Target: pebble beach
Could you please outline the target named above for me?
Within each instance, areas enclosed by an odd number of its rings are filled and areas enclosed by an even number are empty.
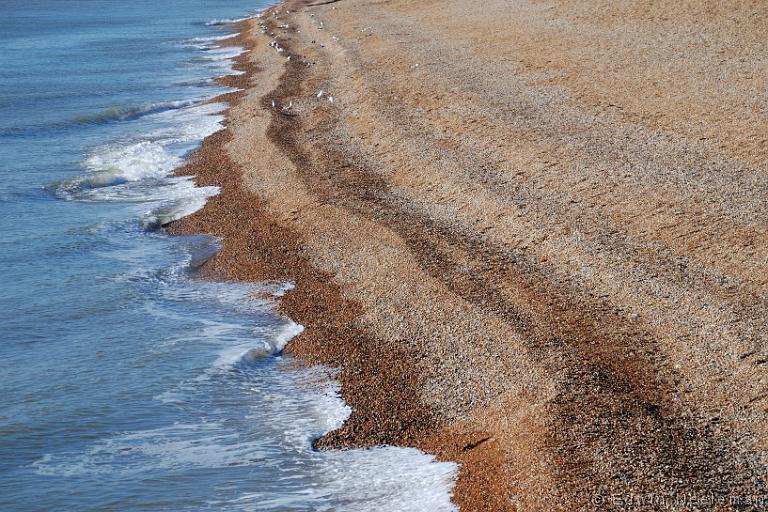
[[[342,427],[315,441],[322,450],[387,445],[414,447],[460,465],[452,500],[461,511],[566,510],[762,510],[765,504],[768,286],[768,78],[764,75],[768,18],[758,1],[716,6],[692,0],[678,3],[581,1],[572,3],[342,0],[326,2],[287,0],[235,25],[240,35],[225,42],[247,49],[236,60],[237,75],[221,79],[223,85],[242,89],[215,100],[228,102],[226,129],[209,136],[179,173],[221,190],[201,210],[170,225],[171,233],[207,233],[221,238],[223,250],[203,267],[208,278],[296,283],[280,301],[280,311],[306,329],[285,348],[301,362],[337,368],[342,395],[353,411]]]

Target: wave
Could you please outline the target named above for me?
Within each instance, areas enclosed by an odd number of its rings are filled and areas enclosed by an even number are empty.
[[[126,184],[143,180],[147,180],[145,184],[150,193],[153,186],[160,191],[163,187],[162,179],[183,162],[182,155],[169,151],[162,142],[141,141],[122,145],[116,144],[102,147],[95,150],[84,160],[83,165],[88,172],[69,180],[52,184],[51,188],[58,197],[68,200],[97,201],[113,201],[128,202],[152,200],[152,196],[145,194],[134,195],[126,193]],[[94,189],[108,188],[123,187],[96,193]]]
[[[197,187],[190,179],[180,182],[182,186],[177,186],[175,192],[176,198],[170,199],[165,199],[160,206],[155,207],[142,217],[142,225],[149,230],[158,229],[195,212],[201,209],[206,203],[209,198],[219,193],[219,187]]]
[[[277,330],[271,337],[259,340],[247,340],[243,344],[231,346],[221,351],[218,358],[214,363],[214,368],[244,368],[266,357],[281,353],[289,341],[300,334],[304,331],[304,326],[291,321],[288,321]]]
[[[93,113],[83,115],[77,117],[73,120],[73,124],[87,125],[92,124],[101,124],[114,121],[128,121],[137,119],[144,116],[171,110],[176,110],[192,106],[196,104],[200,103],[201,99],[187,99],[185,100],[176,100],[127,106],[120,106],[112,107]]]
[[[174,44],[183,48],[190,48],[205,51],[213,49],[222,48],[227,46],[222,46],[222,42],[236,37],[240,34],[234,33],[221,36],[195,37],[182,40]]]
[[[196,57],[195,61],[231,61],[246,51],[244,48],[236,46],[230,46],[232,47],[212,48],[204,51],[202,55]]]
[[[66,130],[79,126],[94,126],[103,125],[115,122],[134,121],[150,115],[187,108],[207,101],[212,95],[184,100],[173,100],[135,105],[109,107],[98,111],[84,114],[50,124],[34,123],[0,129],[0,136],[9,137],[23,137],[41,130]],[[198,86],[210,86],[215,84],[215,78],[181,81],[175,85]],[[222,94],[227,91],[217,93]]]
[[[171,173],[184,162],[184,158],[197,147],[205,137],[222,129],[220,110],[224,109],[224,104],[211,104],[195,105],[191,107],[182,107],[170,111],[154,112],[150,120],[159,127],[144,134],[137,140],[125,140],[99,146],[92,149],[82,163],[85,173],[71,179],[51,184],[48,188],[61,199],[94,202],[143,202],[164,201],[162,207],[145,217],[146,225],[164,224],[176,219],[191,208],[198,209],[201,202],[219,191],[214,187],[195,187],[189,178],[171,177]],[[187,206],[180,204],[186,199],[190,200]]]
[[[203,23],[206,26],[218,26],[229,25],[237,23],[248,20],[253,17],[251,16],[241,18],[232,18],[216,19],[207,21]]]

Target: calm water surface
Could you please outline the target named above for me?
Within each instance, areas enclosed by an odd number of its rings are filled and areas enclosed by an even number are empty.
[[[201,103],[225,90],[211,80],[226,73],[237,50],[217,48],[217,42],[230,33],[225,21],[251,15],[265,3],[239,0],[0,0],[0,225],[3,242],[0,263],[0,508],[5,511],[377,510],[453,510],[448,497],[456,466],[437,462],[415,450],[392,448],[323,453],[311,450],[311,439],[339,425],[349,413],[324,369],[297,370],[278,350],[302,328],[273,313],[273,302],[249,300],[256,291],[279,298],[289,284],[212,283],[196,279],[192,267],[217,249],[217,241],[205,236],[170,238],[154,226],[198,209],[217,189],[196,187],[189,181],[168,175],[205,136],[221,128],[220,106]]]

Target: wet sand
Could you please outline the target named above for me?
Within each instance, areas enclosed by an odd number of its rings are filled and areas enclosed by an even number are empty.
[[[304,360],[338,366],[342,392],[354,413],[344,426],[317,442],[319,448],[396,444],[417,447],[462,464],[454,499],[462,510],[761,510],[766,505],[766,399],[768,251],[768,82],[768,19],[758,3],[738,2],[725,8],[703,3],[597,2],[438,2],[341,0],[333,2],[288,1],[243,24],[239,43],[250,49],[238,62],[245,75],[225,79],[246,89],[229,97],[228,129],[209,138],[182,171],[223,189],[203,210],[172,225],[171,232],[208,232],[223,238],[224,250],[205,267],[211,276],[248,280],[292,279],[298,286],[281,301],[283,312],[308,328],[287,349]]]

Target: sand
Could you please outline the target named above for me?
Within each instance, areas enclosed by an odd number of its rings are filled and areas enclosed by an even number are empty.
[[[462,511],[528,510],[758,510],[766,508],[766,454],[768,235],[768,74],[768,17],[760,2],[561,2],[416,0],[307,2],[290,0],[243,24],[239,42],[251,50],[238,61],[245,75],[227,80],[246,89],[230,98],[227,129],[209,138],[182,171],[223,189],[202,211],[171,226],[173,232],[207,232],[222,237],[224,250],[205,267],[208,275],[241,280],[290,279],[298,285],[281,303],[282,312],[308,328],[286,349],[306,362],[338,366],[342,392],[354,412],[343,427],[317,442],[320,449],[387,444],[414,446],[462,464],[453,499]]]

